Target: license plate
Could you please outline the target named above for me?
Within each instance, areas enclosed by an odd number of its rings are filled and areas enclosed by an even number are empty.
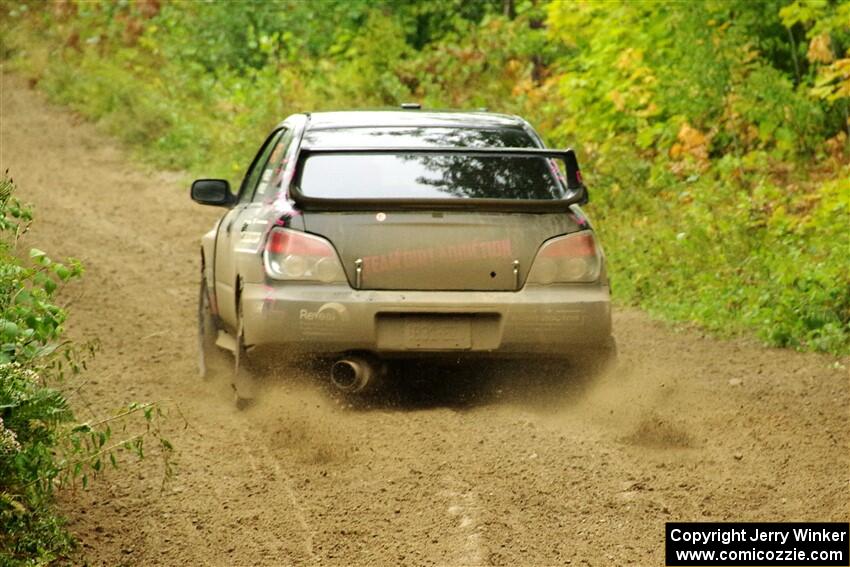
[[[460,317],[456,318],[444,317],[436,318],[410,318],[405,320],[404,330],[405,344],[408,349],[469,349],[471,345],[471,327],[469,318]]]

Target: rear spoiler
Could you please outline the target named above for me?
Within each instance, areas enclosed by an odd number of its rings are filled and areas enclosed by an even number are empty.
[[[478,148],[456,147],[325,147],[317,148],[302,146],[299,151],[299,160],[303,160],[312,155],[333,154],[460,154],[472,156],[537,157],[559,159],[565,162],[567,194],[560,200],[529,200],[458,198],[452,199],[334,199],[311,197],[302,194],[296,182],[292,184],[290,192],[294,201],[305,209],[318,210],[374,210],[380,208],[426,209],[477,209],[540,212],[567,210],[574,204],[585,204],[587,200],[587,191],[583,181],[574,149],[557,150],[534,148]]]

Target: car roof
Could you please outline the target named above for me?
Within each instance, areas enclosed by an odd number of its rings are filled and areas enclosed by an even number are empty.
[[[526,128],[528,123],[516,116],[480,111],[470,112],[448,111],[394,110],[364,110],[360,111],[336,111],[309,113],[308,130],[332,129],[338,128],[379,127],[450,127],[473,128]]]

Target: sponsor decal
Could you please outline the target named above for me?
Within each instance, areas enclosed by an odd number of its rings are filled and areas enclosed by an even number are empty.
[[[317,310],[313,311],[303,308],[299,310],[299,321],[304,322],[337,323],[340,322],[345,322],[349,320],[349,314],[345,306],[338,303],[325,303]]]
[[[478,258],[513,258],[512,248],[510,239],[487,241],[474,241],[466,243],[436,248],[427,248],[407,250],[397,250],[386,254],[367,256],[363,256],[363,268],[365,272],[370,274],[421,267],[438,262],[454,262],[459,263]]]

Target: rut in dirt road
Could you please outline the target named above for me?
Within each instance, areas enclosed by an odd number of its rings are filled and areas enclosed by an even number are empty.
[[[186,415],[187,428],[173,410],[169,436],[177,449],[177,476],[160,491],[161,474],[154,460],[108,473],[88,490],[63,494],[63,505],[92,564],[179,565],[383,564],[448,565],[663,564],[664,522],[673,520],[786,521],[846,521],[850,514],[850,387],[847,372],[828,357],[765,349],[745,341],[716,341],[692,332],[677,334],[633,311],[619,311],[614,322],[623,361],[618,370],[587,389],[571,383],[562,369],[504,364],[496,373],[473,368],[418,367],[403,371],[383,397],[353,408],[337,402],[315,377],[290,372],[273,380],[257,407],[243,414],[233,409],[226,381],[202,382],[196,371],[195,330],[199,239],[219,213],[191,204],[184,176],[148,171],[72,114],[50,106],[15,76],[3,75],[0,168],[10,168],[24,199],[36,205],[37,222],[27,242],[82,259],[88,272],[65,292],[72,301],[71,334],[79,338],[100,337],[104,347],[89,371],[88,404],[106,411],[128,400],[161,400]]]

